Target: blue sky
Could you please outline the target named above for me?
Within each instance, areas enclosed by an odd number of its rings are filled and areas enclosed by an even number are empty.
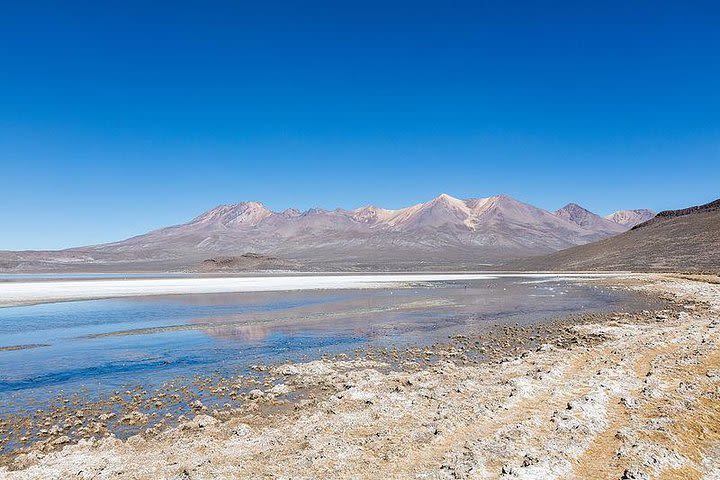
[[[391,208],[409,205],[445,192],[460,198],[504,193],[550,210],[572,201],[603,214],[622,208],[679,208],[720,198],[720,8],[713,2],[257,2],[4,2],[0,9],[0,249],[56,248],[115,240],[185,220],[217,204],[259,199],[271,208],[356,207],[371,203]]]

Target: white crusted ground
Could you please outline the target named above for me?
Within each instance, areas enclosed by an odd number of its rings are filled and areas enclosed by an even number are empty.
[[[567,274],[545,273],[416,273],[406,274],[302,275],[282,276],[278,275],[235,277],[208,277],[97,279],[74,280],[68,279],[31,281],[25,280],[0,282],[0,307],[5,306],[117,297],[182,294],[282,291],[337,289],[390,288],[416,283],[490,279],[503,276],[535,278],[596,278],[622,275],[613,273]]]

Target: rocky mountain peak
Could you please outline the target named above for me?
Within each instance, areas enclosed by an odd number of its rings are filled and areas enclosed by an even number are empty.
[[[604,228],[610,231],[619,233],[625,230],[624,226],[613,221],[602,217],[594,213],[575,203],[570,203],[555,212],[555,215],[573,223],[581,227],[592,230],[600,228]]]
[[[656,214],[652,210],[644,209],[636,209],[632,210],[620,210],[606,216],[605,218],[621,225],[631,228],[653,218]]]
[[[264,219],[274,214],[261,203],[252,201],[235,204],[227,204],[216,207],[195,218],[191,223],[217,223],[225,226],[244,225],[254,226]]]
[[[298,217],[302,215],[302,213],[300,210],[293,208],[288,208],[281,213],[282,216],[289,218],[293,218]]]
[[[575,203],[569,203],[560,209],[554,212],[556,216],[563,218],[581,226],[588,226],[598,219],[594,217],[600,218],[599,216]]]

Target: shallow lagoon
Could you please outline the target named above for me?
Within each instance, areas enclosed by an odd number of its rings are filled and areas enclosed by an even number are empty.
[[[0,309],[0,347],[29,346],[33,348],[0,351],[0,401],[10,411],[32,401],[40,402],[58,393],[69,394],[81,391],[90,397],[131,385],[156,386],[168,380],[197,375],[230,375],[241,373],[253,364],[314,359],[323,354],[339,353],[367,347],[428,344],[447,339],[449,335],[473,332],[497,323],[528,323],[573,312],[637,309],[640,301],[627,293],[581,285],[572,280],[502,277],[491,279],[433,282],[406,287],[359,290],[312,290],[289,292],[260,292],[155,296],[56,303]]]

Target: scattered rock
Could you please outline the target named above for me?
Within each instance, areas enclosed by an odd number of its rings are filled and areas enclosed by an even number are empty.
[[[249,392],[249,397],[254,400],[262,398],[264,396],[264,392],[258,389],[254,389]]]
[[[621,402],[626,408],[633,409],[637,408],[639,404],[637,400],[635,398],[629,397],[621,397]]]
[[[277,396],[282,395],[284,395],[289,393],[293,390],[287,385],[282,383],[278,384],[273,387],[268,391],[269,393]]]
[[[67,436],[61,436],[51,441],[50,444],[55,447],[67,444],[71,441],[69,437]]]
[[[120,419],[120,422],[131,426],[138,425],[145,425],[148,421],[148,417],[147,415],[136,410],[131,412]]]
[[[633,469],[626,469],[621,477],[621,480],[650,480],[650,476],[646,474]]]

